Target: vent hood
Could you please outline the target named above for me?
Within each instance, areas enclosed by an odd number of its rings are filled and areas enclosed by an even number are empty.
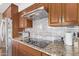
[[[48,13],[47,12],[44,8],[45,7],[41,7],[39,8],[34,10],[30,12],[24,14],[23,17],[32,18],[30,19],[36,20],[46,18],[48,17]]]

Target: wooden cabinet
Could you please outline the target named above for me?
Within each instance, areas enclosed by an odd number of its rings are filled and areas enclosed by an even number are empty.
[[[15,56],[49,56],[49,55],[38,50],[32,48],[28,46],[18,42],[14,40],[13,39],[12,48],[12,55]]]
[[[62,16],[62,21],[64,22],[61,22],[65,25],[77,25],[78,23],[78,17],[77,19],[78,15],[78,4],[76,3],[66,3],[68,4],[63,4],[63,8],[62,6],[63,10],[63,14],[64,13]]]
[[[32,20],[27,18],[21,17],[20,16],[19,23],[19,28],[31,28],[32,26]]]
[[[18,37],[19,36],[18,32],[19,22],[19,17],[18,10],[18,6],[14,4],[11,4],[3,13],[3,18],[11,18],[12,20],[12,29],[13,33],[12,31],[13,38]]]
[[[78,4],[78,25],[79,23],[79,2]]]
[[[19,25],[19,18],[18,13],[12,16],[12,18],[13,22],[12,20],[12,30],[13,38],[18,37],[19,36],[18,32],[20,31],[18,31]]]
[[[25,13],[27,13],[39,8],[40,7],[44,7],[44,8],[48,13],[48,7],[49,9],[48,4],[49,3],[36,3],[32,5],[27,8],[26,7],[23,11],[19,12],[20,17],[19,21],[20,23],[19,24],[19,28],[27,28],[32,27],[32,20],[30,18],[30,20],[26,18],[20,16],[23,15]],[[25,19],[26,19],[26,20],[25,21]]]
[[[78,25],[78,4],[74,3],[62,3],[64,4],[56,3],[51,3],[53,4],[49,4],[49,20],[48,18],[49,22],[49,25],[52,26],[57,26],[70,25]]]
[[[27,52],[23,50],[19,50],[19,54],[18,52],[19,56],[30,56],[32,55]]]
[[[61,25],[61,4],[59,3],[53,3],[49,4],[49,23],[50,27],[52,24],[53,26],[57,25]]]
[[[45,10],[49,13],[49,3],[43,3],[43,6]]]
[[[9,8],[7,9],[6,10],[3,14],[3,18],[8,17],[6,18],[11,17],[11,7],[7,7]]]
[[[16,41],[13,41],[12,44],[12,56],[18,56],[18,51],[19,53],[18,49],[19,51],[18,44]]]
[[[14,40],[13,39],[12,51],[12,55],[15,56],[41,56],[41,52],[30,47],[26,45],[20,43]]]
[[[18,12],[18,6],[14,5],[16,4],[11,4],[3,13],[3,18],[10,18]]]
[[[30,47],[22,44],[19,44],[19,52],[22,52],[19,54],[21,54],[25,56],[41,56],[41,52]]]
[[[8,11],[4,13],[5,16],[3,17],[11,17],[11,7],[8,7],[10,8],[5,11]]]

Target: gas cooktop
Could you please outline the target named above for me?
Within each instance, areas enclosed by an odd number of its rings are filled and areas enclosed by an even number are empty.
[[[24,40],[20,40],[22,41],[26,43],[27,43],[31,44],[40,48],[44,48],[49,45],[52,41],[39,39],[35,38],[25,38]]]

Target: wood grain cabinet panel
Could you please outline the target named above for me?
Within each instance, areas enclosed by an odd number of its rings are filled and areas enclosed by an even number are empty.
[[[79,24],[79,2],[78,4],[78,26]]]
[[[18,55],[21,56],[31,56],[31,54],[29,54],[29,53],[25,51],[20,49]]]
[[[9,8],[7,9],[6,10],[3,14],[3,18],[6,18],[11,17],[11,7],[7,7]]]
[[[49,4],[49,19],[48,19],[50,27],[51,26],[60,26],[67,25],[65,26],[70,25],[78,25],[79,20],[78,19],[78,8],[79,10],[78,5],[77,3],[60,3],[62,4],[56,3],[51,3],[53,4]]]
[[[21,17],[20,16],[19,23],[19,28],[31,28],[32,26],[32,20],[27,18]]]
[[[24,51],[25,55],[36,56],[41,56],[41,52],[32,48],[22,44],[19,44],[20,50]]]
[[[10,18],[17,13],[18,13],[18,6],[12,3],[3,13],[3,18]]]
[[[50,4],[49,5],[49,25],[60,25],[61,23],[61,4],[59,3],[52,3]]]
[[[22,22],[26,21],[22,18],[24,17],[20,17],[19,22],[19,28],[24,28],[24,23]]]
[[[63,8],[64,12],[63,10],[64,14],[61,16],[63,17],[62,22],[63,20],[62,24],[63,23],[66,25],[74,25],[78,24],[78,17],[77,19],[78,15],[78,4],[76,3],[66,3],[68,4],[63,4],[63,6],[64,10]]]
[[[18,42],[14,41],[12,43],[12,56],[18,56],[18,51],[19,53],[18,49],[19,50],[18,46]]]
[[[16,48],[13,43],[12,48],[12,56],[15,56],[17,54],[15,53],[16,51],[15,47]]]
[[[13,27],[12,25],[13,34],[12,32],[13,38],[20,36],[19,35],[17,30],[19,26],[19,19],[18,10],[18,6],[12,3],[3,13],[3,18],[11,18],[12,19],[12,23]]]

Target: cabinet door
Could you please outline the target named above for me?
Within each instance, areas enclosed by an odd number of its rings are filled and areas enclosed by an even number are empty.
[[[64,16],[61,16],[64,18],[62,20],[64,24],[69,25],[74,25],[78,24],[77,21],[78,23],[77,15],[78,17],[77,13],[78,11],[77,10],[78,8],[76,3],[66,3],[68,4],[64,4],[63,9],[64,7],[63,11],[64,9]]]
[[[25,24],[25,28],[31,28],[32,26],[32,20],[26,18]]]
[[[23,17],[20,17],[19,22],[19,26],[20,28],[24,28],[24,21],[25,21]]]
[[[18,47],[18,43],[15,41],[13,41],[12,46],[12,55],[14,56],[18,56],[18,52],[19,48]]]
[[[48,13],[49,11],[49,3],[44,3],[44,8]]]
[[[31,56],[31,54],[30,54],[24,50],[20,47],[19,46],[19,50],[18,55],[21,56]]]
[[[61,4],[59,3],[51,3],[53,4],[49,4],[49,25],[60,25],[61,23]]]
[[[6,13],[6,16],[4,17],[8,17],[7,18],[12,16],[11,13],[11,7],[9,7],[5,13]]]
[[[22,17],[20,17],[20,19],[19,23],[20,21],[19,26],[21,28],[28,28],[32,27],[32,20]]]
[[[24,45],[20,43],[19,45],[20,51],[19,51],[21,55],[28,56],[41,56],[41,52],[32,48],[27,46],[28,45]],[[22,51],[24,52],[21,52]]]
[[[79,2],[78,4],[78,26],[79,24]]]
[[[15,53],[16,49],[13,43],[12,45],[12,56],[13,56],[17,55]]]

